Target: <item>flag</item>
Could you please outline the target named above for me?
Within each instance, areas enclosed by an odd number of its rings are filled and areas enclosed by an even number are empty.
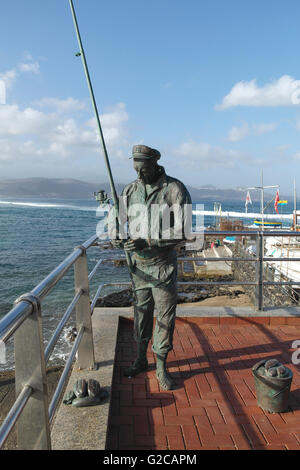
[[[245,206],[247,209],[248,203],[252,204],[252,203],[249,191],[248,192],[246,197]]]
[[[276,210],[277,214],[279,214],[278,209],[278,204],[280,199],[279,198],[279,192],[277,189],[274,205],[274,209]]]

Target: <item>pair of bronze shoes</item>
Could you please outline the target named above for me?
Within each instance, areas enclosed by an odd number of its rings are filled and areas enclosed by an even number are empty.
[[[108,397],[108,392],[103,389],[101,390],[99,382],[93,379],[89,379],[87,382],[85,379],[78,379],[74,385],[73,390],[67,392],[64,397],[63,403],[68,405],[71,404],[76,407],[83,407],[99,405],[102,401]]]

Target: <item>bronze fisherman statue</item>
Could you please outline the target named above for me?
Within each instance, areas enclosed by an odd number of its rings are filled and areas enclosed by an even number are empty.
[[[175,246],[185,239],[185,234],[190,233],[188,226],[181,236],[176,234],[174,229],[169,237],[163,237],[159,229],[159,236],[152,237],[152,223],[150,223],[150,233],[145,237],[131,236],[132,231],[132,216],[128,216],[128,229],[130,237],[124,244],[126,252],[126,258],[130,271],[135,297],[134,317],[135,337],[138,343],[138,357],[132,366],[125,371],[126,376],[133,376],[146,369],[148,365],[146,355],[147,347],[152,335],[154,304],[157,311],[157,320],[154,334],[153,349],[157,356],[157,377],[164,390],[173,388],[173,382],[166,369],[166,361],[168,352],[172,350],[172,344],[175,321],[177,297],[176,286],[177,268]],[[164,168],[156,164],[160,157],[160,152],[147,146],[135,145],[133,151],[134,167],[138,174],[138,179],[124,188],[122,196],[126,196],[128,209],[137,203],[141,205],[150,213],[153,205],[172,207],[175,203],[178,208],[187,205],[191,208],[191,201],[189,193],[181,182],[165,174]],[[93,106],[109,180],[111,191],[111,195],[115,210],[115,220],[120,218],[119,203],[114,183],[97,107],[76,17],[73,1],[69,0],[80,51],[77,55],[81,56]],[[116,246],[122,246],[123,242],[119,240],[119,221],[114,236]],[[167,217],[160,213],[160,221],[164,221]],[[187,226],[191,221],[191,217],[187,217]],[[182,224],[186,225],[185,216]]]
[[[186,239],[186,235],[191,229],[191,198],[185,186],[178,180],[167,175],[163,167],[157,164],[161,156],[159,151],[144,145],[134,145],[132,152],[133,164],[138,176],[136,180],[126,186],[122,193],[127,209],[126,221],[128,225],[129,238],[122,240],[113,239],[112,244],[117,247],[122,247],[132,255],[132,263],[134,268],[131,272],[135,299],[134,312],[134,332],[138,347],[138,356],[134,363],[123,372],[127,376],[134,376],[147,369],[148,365],[146,353],[148,344],[152,337],[154,306],[157,313],[152,349],[156,355],[156,373],[158,381],[163,389],[168,390],[173,388],[174,382],[167,370],[166,363],[168,354],[173,348],[173,335],[175,323],[177,296],[176,282],[177,278],[177,261],[175,247]],[[132,233],[132,228],[136,228],[133,215],[136,211],[130,210],[136,207],[142,209],[144,218],[142,222],[143,234]],[[155,228],[153,214],[158,214]],[[174,212],[170,212],[170,208],[178,214],[174,219]],[[163,222],[168,230],[162,230]]]

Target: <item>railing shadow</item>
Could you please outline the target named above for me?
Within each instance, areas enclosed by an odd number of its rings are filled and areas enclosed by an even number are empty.
[[[192,377],[213,373],[219,385],[218,390],[226,407],[230,410],[231,420],[228,424],[229,433],[232,422],[252,450],[258,446],[265,447],[269,444],[247,411],[247,406],[243,401],[235,385],[231,382],[227,372],[247,370],[260,360],[262,353],[266,358],[277,358],[287,365],[288,361],[286,351],[290,346],[290,340],[283,340],[263,325],[248,319],[246,324],[253,325],[266,335],[266,342],[262,344],[260,336],[259,344],[242,345],[237,347],[223,348],[220,340],[221,349],[215,350],[203,328],[195,322],[189,322],[189,318],[176,317],[177,324],[187,324],[194,335],[198,340],[203,352],[191,357],[187,353],[185,358],[176,357],[176,345],[175,356],[169,358],[168,367],[179,367],[186,364],[192,365],[199,364],[199,368],[177,372],[177,385],[174,391],[163,392],[158,390],[153,392],[148,390],[145,396],[145,403],[143,407],[134,397],[133,392],[129,392],[132,386],[138,385],[137,389],[143,389],[148,382],[154,378],[155,362],[151,361],[147,374],[140,374],[137,378],[127,379],[122,376],[122,369],[130,364],[135,355],[136,346],[133,340],[132,320],[122,319],[123,332],[117,342],[118,346],[115,367],[114,380],[112,388],[113,400],[111,411],[107,449],[146,449],[168,449],[170,444],[163,435],[162,430],[157,435],[157,425],[164,426],[165,412],[173,412],[176,416],[176,393],[183,388],[185,381]],[[291,393],[291,404],[294,411],[300,409],[300,398],[299,389]],[[139,408],[129,412],[138,414],[126,416],[122,415],[122,406]],[[178,443],[182,436],[179,425],[178,427]],[[200,367],[201,362],[206,362],[208,366]],[[251,392],[255,400],[253,389]],[[226,359],[230,360],[224,363]]]
[[[219,389],[222,396],[232,410],[232,417],[240,430],[244,436],[249,442],[252,448],[258,445],[266,446],[267,444],[264,438],[259,432],[257,428],[248,415],[245,414],[245,408],[241,404],[241,399],[238,392],[230,381],[226,371],[248,369],[261,359],[260,353],[269,353],[265,359],[278,358],[285,364],[288,362],[286,356],[286,347],[290,345],[290,341],[281,341],[270,331],[263,324],[254,323],[249,319],[245,319],[249,324],[254,325],[273,342],[254,346],[233,348],[228,350],[219,351],[215,351],[211,345],[208,338],[197,324],[188,322],[188,319],[184,319],[179,317],[178,322],[188,323],[195,336],[197,337],[202,347],[204,354],[193,358],[187,358],[190,364],[200,363],[203,361],[211,363],[207,368],[192,369],[191,371],[184,372],[180,372],[180,380],[181,386],[184,385],[184,381],[191,377],[208,372],[214,373],[216,379],[220,385]],[[295,410],[300,408],[300,403],[299,390],[292,392],[291,397],[289,410]],[[221,359],[227,358],[232,359],[243,355],[244,354],[258,355],[255,357],[247,359],[234,360],[232,363],[221,364]],[[169,366],[176,365],[187,362],[174,359],[169,362]],[[272,353],[272,349],[280,350],[280,354],[276,353]],[[239,415],[245,415],[242,424]]]
[[[248,434],[243,424],[239,421],[238,415],[244,415],[244,411],[240,401],[238,393],[229,379],[222,364],[218,368],[218,375],[216,378],[220,384],[220,392],[224,400],[232,410],[231,414],[243,436],[249,443],[252,448],[254,447],[254,441],[253,436],[255,436],[256,440],[255,444],[266,445],[264,438],[257,431],[254,424],[252,424],[250,419],[247,420],[248,430]],[[215,367],[218,366],[218,358],[216,357],[216,353],[211,346],[206,336],[195,323],[191,323],[190,326],[193,332],[199,340],[200,343],[205,353],[206,358],[210,363],[210,356],[213,356],[215,364],[207,368],[207,372],[215,372]],[[189,377],[193,375],[204,374],[206,369],[192,370],[190,375],[188,372]],[[236,364],[232,364],[231,367],[236,369]],[[226,392],[230,392],[230,399]],[[232,350],[227,352],[231,354]],[[223,388],[221,384],[226,385]],[[182,321],[179,317],[177,320]],[[226,391],[224,389],[226,386]]]

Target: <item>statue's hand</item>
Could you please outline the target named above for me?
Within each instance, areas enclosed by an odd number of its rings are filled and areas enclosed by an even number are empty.
[[[133,240],[131,239],[124,243],[124,248],[126,251],[130,251],[141,250],[147,247],[148,247],[148,245],[145,239],[137,239]]]
[[[111,243],[115,248],[122,248],[124,245],[124,240],[114,239],[113,240],[112,238]]]

